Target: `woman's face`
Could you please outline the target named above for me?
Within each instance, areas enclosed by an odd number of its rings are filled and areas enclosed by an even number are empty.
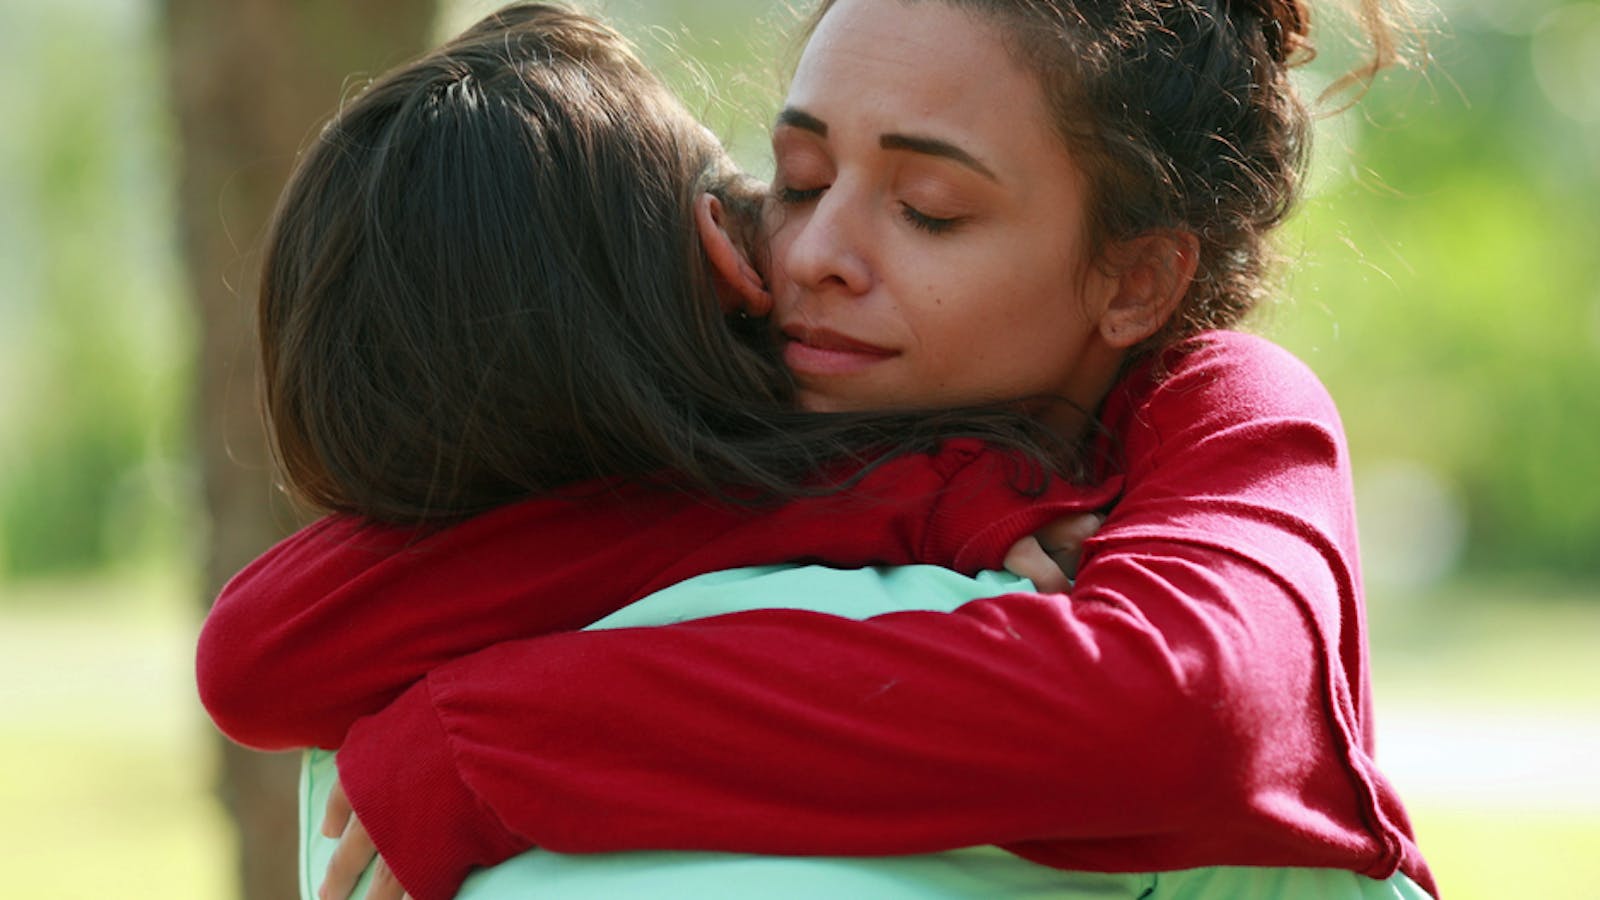
[[[1053,394],[1092,410],[1110,385],[1121,358],[1097,333],[1098,317],[1114,289],[1111,279],[1086,261],[1086,180],[1052,126],[1036,77],[1015,64],[994,24],[948,3],[895,0],[842,0],[825,15],[802,56],[774,133],[775,191],[783,208],[772,235],[773,316],[805,407],[821,411],[940,407]],[[1082,425],[1074,416],[1053,425]]]

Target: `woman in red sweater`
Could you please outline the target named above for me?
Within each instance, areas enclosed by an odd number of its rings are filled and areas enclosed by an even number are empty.
[[[1118,501],[1069,595],[1016,594],[972,603],[953,614],[903,613],[863,622],[792,612],[752,612],[659,629],[559,635],[505,644],[443,666],[344,735],[341,771],[357,813],[417,896],[446,895],[465,870],[531,845],[573,851],[683,847],[770,853],[910,854],[991,841],[1051,867],[1147,872],[1205,865],[1318,866],[1430,883],[1393,790],[1375,769],[1348,467],[1336,414],[1314,377],[1279,349],[1226,331],[1256,297],[1266,234],[1288,209],[1305,123],[1287,82],[1287,62],[1304,44],[1304,12],[1296,3],[1230,4],[1226,15],[1184,3],[1065,14],[1050,3],[970,11],[964,3],[845,0],[822,13],[775,133],[779,197],[790,208],[773,235],[774,320],[805,405],[836,411],[1024,400],[1037,419],[1085,450],[1085,498]],[[443,556],[457,530],[440,535],[420,561],[383,557],[384,603],[429,596],[396,573],[478,571],[492,555]],[[353,566],[286,583],[294,595],[357,606],[378,584]],[[522,575],[516,596],[537,596],[560,579],[540,570]],[[261,568],[230,589],[235,606],[268,588]],[[345,646],[389,649],[363,632]],[[793,734],[827,735],[797,748]]]

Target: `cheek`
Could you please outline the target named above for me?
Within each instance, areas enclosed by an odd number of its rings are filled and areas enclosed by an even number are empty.
[[[1059,324],[1082,323],[1086,310],[1082,288],[1081,272],[1066,248],[1052,253],[1053,247],[1042,249],[1028,265],[1018,267],[1018,272],[1032,272],[1032,277],[1019,277],[1013,287],[1017,296],[1031,296],[1035,302],[1027,314],[1034,322]]]
[[[768,264],[769,287],[777,294],[784,285],[793,282],[788,273],[788,257],[797,229],[792,221],[780,222],[777,227],[769,231],[766,249]]]
[[[968,262],[956,265],[925,266],[904,284],[910,289],[896,294],[903,316],[912,322],[913,332],[924,349],[934,351],[942,358],[954,355],[971,360],[980,355],[992,357],[994,346],[1014,335],[1015,329],[1025,324],[1017,319],[1017,313],[1023,305],[1015,302],[1002,273],[991,267]]]

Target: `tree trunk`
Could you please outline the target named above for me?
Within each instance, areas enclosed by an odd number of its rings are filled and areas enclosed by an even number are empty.
[[[346,93],[424,48],[436,15],[435,0],[167,0],[164,11],[171,93],[181,157],[178,206],[181,240],[200,325],[195,419],[210,530],[204,582],[207,606],[227,578],[299,522],[296,514],[274,489],[272,470],[256,406],[256,356],[253,325],[261,238],[276,198],[300,148]],[[295,755],[253,753],[223,741],[220,793],[238,825],[242,900],[293,900],[296,896]]]

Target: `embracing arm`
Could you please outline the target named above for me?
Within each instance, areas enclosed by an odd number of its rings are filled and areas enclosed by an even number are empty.
[[[1095,540],[1071,595],[1011,595],[971,603],[952,614],[900,612],[861,622],[802,612],[754,611],[663,628],[565,635],[498,647],[442,669],[352,732],[339,764],[352,802],[403,881],[420,898],[447,895],[464,872],[530,846],[587,851],[664,847],[803,854],[908,853],[993,842],[1050,865],[1107,870],[1178,868],[1218,862],[1341,867],[1387,876],[1402,855],[1404,825],[1383,799],[1367,750],[1361,623],[1346,461],[1335,415],[1313,378],[1268,353],[1268,372],[1230,373],[1233,358],[1220,352],[1197,359],[1165,385],[1166,399],[1130,410],[1128,490]],[[430,824],[417,828],[420,803]]]
[[[652,591],[708,571],[795,559],[818,559],[845,566],[937,560],[965,571],[996,567],[1011,542],[1058,515],[1104,503],[1104,499],[1057,484],[1041,502],[1001,488],[1010,460],[969,441],[955,441],[935,454],[903,456],[879,466],[854,490],[755,511],[715,505],[676,492],[622,483],[517,503],[427,536],[346,516],[327,517],[286,539],[237,575],[225,588],[201,630],[196,673],[203,703],[220,729],[240,743],[266,749],[339,745],[352,721],[381,709],[417,680],[441,664],[502,641],[580,628]]]
[[[435,672],[383,712],[355,725],[340,756],[341,777],[356,809],[404,884],[419,900],[449,896],[471,867],[490,865],[532,845],[572,853],[657,848],[710,849],[772,854],[876,855],[927,852],[985,843],[1103,839],[1115,856],[1034,855],[1064,867],[1141,869],[1137,854],[1216,815],[1236,736],[1213,713],[1225,689],[1195,646],[1172,647],[1172,621],[1155,621],[1116,598],[1082,601],[1044,596],[1010,595],[971,603],[955,613],[896,613],[862,623],[799,611],[755,611],[658,629],[587,633],[501,645]]]

